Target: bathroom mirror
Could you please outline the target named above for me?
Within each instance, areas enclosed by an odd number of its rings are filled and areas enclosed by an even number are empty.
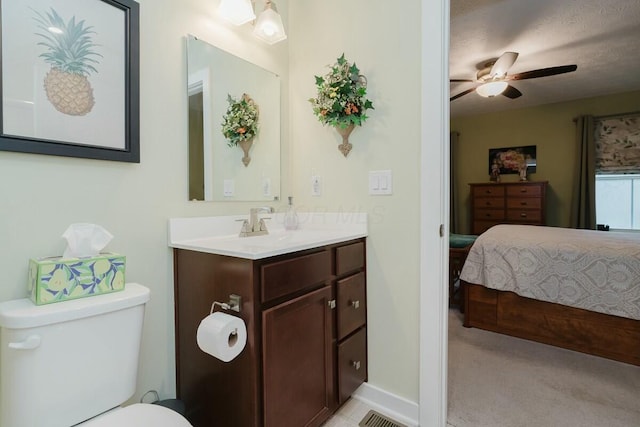
[[[280,80],[279,76],[190,35],[187,38],[187,58],[189,115],[189,168],[189,200],[222,201],[265,201],[278,200],[280,195]],[[230,146],[222,131],[224,117],[229,106],[228,97],[240,100],[246,93],[258,107],[258,129],[248,153],[250,160],[246,159],[243,149],[239,146]]]

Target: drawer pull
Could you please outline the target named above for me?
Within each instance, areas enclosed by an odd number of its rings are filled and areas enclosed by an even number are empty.
[[[519,191],[522,193],[527,193],[527,189],[525,188],[524,188]]]
[[[486,213],[485,215],[488,219],[489,218],[492,216],[490,213]]]
[[[489,201],[487,201],[486,204],[486,206],[491,206],[491,202]]]
[[[488,194],[492,194],[492,191],[490,190],[485,190],[485,193]]]
[[[527,202],[526,201],[522,201],[520,204],[523,206],[527,206]]]
[[[527,217],[527,214],[526,213],[522,213],[521,212],[520,217],[525,218]]]
[[[358,309],[360,307],[360,303],[359,300],[355,300],[350,302],[350,307],[351,305],[354,309]]]
[[[361,362],[359,361],[351,361],[351,366],[355,368],[355,370],[359,370],[361,366]]]

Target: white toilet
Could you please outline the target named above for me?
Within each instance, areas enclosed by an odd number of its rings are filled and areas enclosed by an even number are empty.
[[[0,303],[0,427],[68,427],[72,426],[93,427],[191,427],[190,423],[178,413],[162,406],[150,404],[135,404],[124,407],[118,407],[134,395],[135,389],[145,304],[149,299],[149,291],[146,287],[130,282],[123,291],[36,307],[28,298]]]

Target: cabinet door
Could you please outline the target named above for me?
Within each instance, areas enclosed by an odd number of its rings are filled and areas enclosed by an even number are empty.
[[[276,306],[263,312],[263,333],[264,427],[290,427],[319,426],[330,416],[332,403],[335,399],[333,377],[334,367],[332,346],[333,312],[329,305],[332,295],[331,285]]]

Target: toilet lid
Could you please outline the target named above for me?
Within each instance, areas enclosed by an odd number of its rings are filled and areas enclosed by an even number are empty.
[[[142,404],[138,403],[112,411],[81,424],[80,427],[193,427],[183,416],[172,410],[162,406],[151,404]]]

